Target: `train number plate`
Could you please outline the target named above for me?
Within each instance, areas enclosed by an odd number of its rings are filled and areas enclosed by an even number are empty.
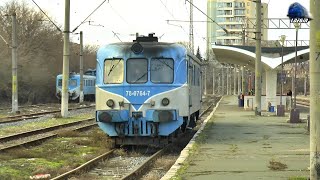
[[[150,91],[126,91],[126,96],[150,96]]]

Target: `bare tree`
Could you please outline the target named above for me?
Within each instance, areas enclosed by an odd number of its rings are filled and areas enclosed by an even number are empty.
[[[10,15],[16,12],[17,20],[18,61],[18,69],[19,99],[20,102],[31,102],[29,103],[46,102],[51,101],[55,99],[55,78],[62,70],[62,66],[63,34],[53,25],[52,25],[42,13],[31,8],[24,2],[12,1],[0,7],[0,16],[5,18],[0,18],[0,35],[7,39],[9,44],[11,43],[11,20]],[[11,54],[10,50],[5,43],[0,42],[0,54],[2,58],[1,60],[0,73],[1,77],[0,90],[0,99],[8,101],[11,96]],[[70,69],[76,69],[79,65],[79,45],[75,44],[71,44],[72,49],[71,54]],[[90,59],[85,60],[94,62],[86,65],[88,66],[95,67],[95,54],[94,50],[84,51],[90,54]]]

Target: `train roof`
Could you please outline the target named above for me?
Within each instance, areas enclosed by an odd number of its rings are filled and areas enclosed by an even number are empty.
[[[187,55],[191,57],[198,63],[201,65],[203,64],[190,50],[181,44],[177,43],[169,42],[158,42],[158,38],[154,36],[153,32],[147,36],[139,36],[132,42],[120,42],[108,44],[100,47],[97,53],[98,60],[101,54],[104,58],[108,55],[108,58],[114,58],[119,56],[119,52],[129,53],[133,53],[137,56],[142,53],[143,53],[144,49],[148,49],[151,51],[147,51],[154,54],[166,52],[167,53],[176,53],[182,55]],[[146,53],[145,56],[147,55]]]

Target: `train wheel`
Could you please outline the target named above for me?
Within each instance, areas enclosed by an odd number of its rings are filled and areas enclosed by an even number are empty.
[[[196,120],[200,120],[200,112],[198,110],[196,113]]]
[[[196,126],[196,115],[194,114],[190,116],[190,121],[188,127],[193,128]]]
[[[187,124],[188,118],[189,117],[183,117],[183,123],[180,128],[183,133],[186,131]]]

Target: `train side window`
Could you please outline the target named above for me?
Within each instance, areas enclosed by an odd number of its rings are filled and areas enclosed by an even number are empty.
[[[199,71],[198,67],[195,67],[195,79],[194,77],[195,81],[195,86],[198,86],[199,80],[199,76],[198,71]]]
[[[189,65],[188,71],[189,83],[188,81],[189,85],[192,85],[193,79],[192,75],[193,76],[192,66],[190,67]]]
[[[107,84],[119,84],[123,83],[124,75],[124,61],[121,59],[106,59],[104,65],[104,83]]]
[[[193,78],[194,80],[193,75],[193,66],[194,66],[192,62],[192,59],[189,55],[187,60],[188,62],[188,67],[187,65],[188,69],[187,67],[188,71],[188,84],[191,85],[193,84]]]
[[[58,86],[62,86],[62,79],[58,79]]]
[[[200,68],[197,68],[197,86],[200,86],[200,79],[201,77]]]
[[[137,84],[146,83],[148,80],[148,60],[146,59],[128,59],[126,63],[126,73],[127,71],[126,79],[128,83],[133,84]]]
[[[151,65],[150,69],[151,73],[151,82],[156,83],[169,83],[169,84],[173,83],[174,79],[174,60],[170,58],[154,58],[152,59],[151,60]]]
[[[197,76],[196,78],[195,71],[195,66],[194,64],[192,68],[193,74],[193,78],[192,85],[196,86],[195,85],[195,83]]]

